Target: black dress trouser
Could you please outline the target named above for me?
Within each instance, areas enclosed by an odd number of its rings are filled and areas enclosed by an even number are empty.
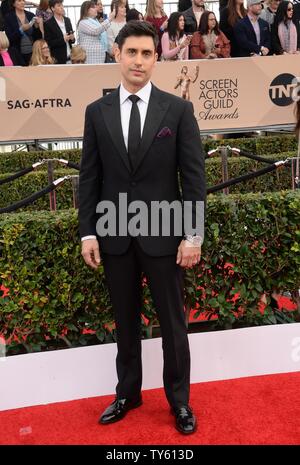
[[[146,254],[139,245],[137,239],[132,238],[131,243],[126,253],[122,255],[101,254],[115,318],[118,350],[116,361],[118,380],[116,392],[118,398],[136,399],[140,394],[142,382],[141,339],[141,305],[142,287],[141,276],[143,271],[147,279],[148,283],[158,317],[161,330],[164,361],[163,378],[166,397],[171,407],[176,408],[189,403],[190,372],[190,354],[184,312],[183,273],[181,267],[176,264],[176,255],[153,257]]]

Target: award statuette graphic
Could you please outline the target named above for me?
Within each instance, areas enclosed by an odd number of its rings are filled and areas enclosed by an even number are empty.
[[[193,77],[188,74],[188,68],[187,66],[183,66],[181,70],[181,74],[177,78],[177,82],[174,88],[176,90],[179,86],[181,90],[181,97],[186,100],[190,100],[190,95],[189,91],[190,85],[191,83],[195,83],[198,77],[199,73],[199,66],[196,66],[194,71],[194,75]]]

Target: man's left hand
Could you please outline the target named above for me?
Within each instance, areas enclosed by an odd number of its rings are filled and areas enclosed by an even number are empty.
[[[190,268],[199,263],[200,262],[201,254],[201,247],[197,246],[193,246],[192,244],[185,240],[182,240],[178,248],[176,263],[182,267],[186,268]]]

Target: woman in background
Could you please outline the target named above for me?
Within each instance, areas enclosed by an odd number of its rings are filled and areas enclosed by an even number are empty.
[[[297,25],[294,21],[293,16],[293,4],[288,1],[282,1],[279,5],[275,16],[273,25],[271,27],[272,42],[272,46],[273,50],[276,55],[289,54],[299,54],[300,42],[299,22]]]
[[[21,54],[26,65],[29,64],[32,52],[32,48],[34,41],[43,37],[43,22],[42,18],[34,17],[34,14],[25,10],[25,0],[12,0],[12,10],[5,17],[5,31],[11,45],[18,49]]]
[[[163,6],[163,0],[148,0],[147,5],[145,17],[145,21],[150,22],[155,28],[157,32],[159,37],[159,41],[157,49],[158,58],[159,60],[162,52],[161,43],[161,39],[163,34],[167,28],[168,22],[168,18],[164,11]]]
[[[86,62],[88,64],[97,64],[105,62],[106,54],[105,46],[101,38],[102,33],[109,29],[111,25],[111,21],[114,17],[115,13],[111,12],[109,19],[102,21],[101,23],[96,19],[97,15],[97,7],[95,3],[91,1],[85,1],[81,6],[80,18],[78,22],[78,44],[85,49],[87,57]]]
[[[51,55],[49,46],[45,40],[41,39],[34,42],[32,52],[32,56],[30,62],[30,66],[47,65],[51,65],[55,64],[55,60],[54,59]]]
[[[173,12],[170,16],[168,22],[167,31],[163,34],[161,42],[162,50],[161,60],[188,60],[189,56],[189,46],[192,36],[187,36],[184,32],[184,26],[185,22],[183,14],[179,12]]]
[[[202,59],[207,58],[211,59],[220,58],[230,58],[230,42],[220,29],[214,13],[209,11],[204,11],[201,18],[198,32],[194,33],[190,47],[190,59]]]
[[[230,42],[231,48],[231,57],[239,57],[239,47],[236,40],[234,33],[234,27],[237,22],[238,21],[247,15],[247,11],[244,6],[243,0],[228,0],[227,6],[221,10],[220,15],[220,19],[219,28],[225,35]]]
[[[25,64],[23,59],[21,55],[17,49],[13,47],[11,47],[8,39],[5,33],[6,32],[0,31],[0,66],[24,66]]]
[[[36,10],[36,16],[42,18],[44,23],[50,19],[53,15],[53,13],[49,6],[49,0],[40,0],[40,3],[37,9]]]
[[[108,53],[107,62],[115,62],[114,55],[114,51],[116,47],[116,39],[120,31],[126,23],[126,14],[129,9],[128,2],[123,0],[113,0],[111,4],[111,11],[115,11],[115,16],[111,22],[111,26],[107,32],[108,46]]]

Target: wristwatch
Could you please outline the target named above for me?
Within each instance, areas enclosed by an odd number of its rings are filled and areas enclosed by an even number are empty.
[[[199,235],[193,235],[195,236],[189,235],[185,235],[184,234],[183,239],[189,242],[195,246],[195,247],[199,247],[201,246],[203,242],[203,238]]]

